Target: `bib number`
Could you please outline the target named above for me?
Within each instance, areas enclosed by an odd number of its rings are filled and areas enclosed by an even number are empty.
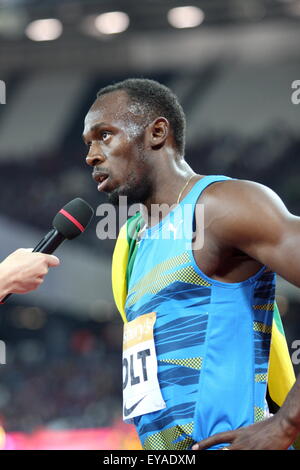
[[[132,418],[138,416],[165,408],[166,406],[161,394],[157,376],[157,361],[154,341],[153,330],[156,319],[156,313],[152,312],[141,316],[130,322],[124,324],[123,351],[123,419],[127,422],[132,422]]]

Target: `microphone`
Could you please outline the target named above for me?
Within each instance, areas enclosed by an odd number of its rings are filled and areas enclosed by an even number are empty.
[[[80,198],[75,198],[63,207],[56,215],[53,220],[52,224],[54,228],[39,242],[33,250],[33,252],[38,252],[48,254],[52,254],[66,239],[70,240],[75,238],[85,231],[92,217],[94,212],[91,206],[86,202]]]
[[[36,246],[33,250],[33,252],[38,252],[48,254],[52,254],[66,239],[71,240],[83,233],[89,224],[94,214],[94,210],[87,202],[80,198],[75,198],[64,206],[55,216],[52,223],[53,229],[45,235],[45,236]],[[8,294],[2,299],[1,303],[3,303],[13,294]]]

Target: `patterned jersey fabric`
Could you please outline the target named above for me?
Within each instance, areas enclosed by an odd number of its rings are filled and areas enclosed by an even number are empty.
[[[157,225],[145,231],[138,246],[128,285],[128,293],[125,306],[126,317],[129,322],[139,316],[154,311],[157,315],[154,331],[155,344],[158,363],[158,380],[167,408],[133,418],[144,449],[190,449],[192,444],[216,433],[230,430],[251,424],[264,418],[267,412],[265,399],[275,292],[275,274],[267,271],[265,267],[245,281],[236,283],[224,283],[207,277],[195,263],[192,248],[195,206],[202,192],[210,184],[229,179],[225,176],[206,176],[196,183],[184,199]]]

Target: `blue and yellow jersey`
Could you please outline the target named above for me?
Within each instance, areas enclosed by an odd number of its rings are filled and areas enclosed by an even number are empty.
[[[154,336],[158,367],[158,379],[166,408],[133,418],[144,449],[161,449],[178,450],[191,448],[192,444],[216,433],[236,429],[263,419],[267,414],[266,393],[275,297],[275,274],[262,267],[255,275],[243,282],[225,283],[209,278],[200,270],[195,261],[192,248],[195,206],[203,190],[210,184],[228,179],[224,176],[206,176],[196,183],[184,199],[157,225],[145,231],[139,243],[127,236],[127,254],[123,251],[122,266],[118,263],[122,242],[118,240],[114,256],[113,279],[115,299],[124,320],[129,322],[149,312],[156,312]],[[284,390],[277,401],[280,406],[295,378],[289,360]],[[138,215],[130,223],[140,224]],[[117,288],[122,281],[122,289]],[[126,238],[123,232],[123,243]]]

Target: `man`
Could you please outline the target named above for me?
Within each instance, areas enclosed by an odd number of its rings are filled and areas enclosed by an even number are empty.
[[[36,289],[40,286],[48,272],[49,267],[54,267],[59,265],[59,260],[56,256],[39,253],[32,253],[31,250],[25,249],[18,249],[7,257],[5,260],[0,263],[0,299],[3,299],[8,293],[15,293],[22,294]]]
[[[118,239],[114,256],[116,279],[114,290],[116,301],[125,322],[123,353],[123,385],[124,419],[134,420],[144,449],[186,449],[220,432],[231,431],[230,435],[201,443],[198,447],[221,448],[236,438],[243,448],[288,448],[300,431],[300,407],[295,398],[299,393],[299,383],[295,386],[281,410],[274,417],[234,434],[237,429],[264,419],[269,411],[265,401],[275,289],[275,272],[300,287],[300,258],[298,247],[300,239],[300,219],[290,214],[278,196],[262,185],[248,181],[234,180],[224,176],[206,176],[195,174],[184,159],[185,121],[183,110],[170,90],[156,82],[144,79],[130,79],[102,89],[86,117],[83,137],[89,149],[86,161],[93,169],[93,178],[98,184],[98,190],[106,192],[111,202],[118,205],[119,196],[127,196],[129,204],[142,203],[142,214],[130,219],[126,226],[128,247],[126,256],[122,256]],[[152,209],[164,204],[163,217]],[[200,205],[204,205],[205,222],[203,227]],[[124,277],[120,275],[124,259],[126,264]],[[181,211],[187,207],[193,208],[189,215]]]

